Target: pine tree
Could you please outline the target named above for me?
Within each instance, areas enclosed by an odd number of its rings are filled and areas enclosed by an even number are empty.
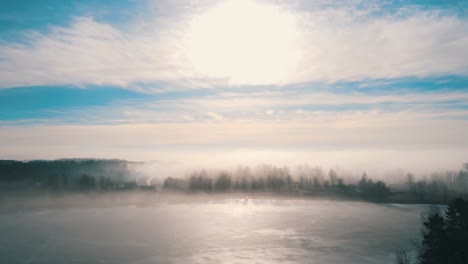
[[[445,213],[444,217],[438,212],[433,212],[427,215],[423,224],[424,228],[423,239],[419,247],[419,264],[468,264],[468,201],[459,198],[450,203]],[[406,255],[397,251],[395,262],[398,263],[405,263],[406,259]]]
[[[436,264],[447,263],[447,255],[445,243],[446,239],[446,235],[444,227],[444,219],[438,212],[434,212],[429,214],[426,220],[423,224],[425,228],[420,254],[421,264]]]
[[[449,204],[445,216],[446,229],[447,235],[447,245],[450,250],[450,254],[449,259],[447,263],[452,263],[457,264],[468,263],[468,201],[458,198]]]
[[[458,232],[464,229],[465,225],[463,217],[464,211],[467,210],[463,207],[466,207],[465,203],[466,203],[463,199],[459,198],[450,203],[449,205],[446,212],[445,218],[447,227],[447,231],[452,232]]]

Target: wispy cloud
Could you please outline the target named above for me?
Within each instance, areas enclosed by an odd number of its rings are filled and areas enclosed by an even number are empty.
[[[97,109],[97,117],[108,121],[113,120],[112,116],[118,116],[120,120],[130,122],[195,122],[255,120],[280,120],[285,121],[292,120],[315,121],[344,120],[352,118],[359,118],[363,115],[384,115],[388,113],[393,114],[410,114],[414,118],[432,119],[443,118],[459,119],[468,117],[466,107],[468,103],[468,94],[460,92],[436,93],[432,92],[420,93],[404,93],[397,95],[392,94],[368,95],[364,93],[347,94],[288,92],[231,93],[172,99],[124,101],[112,106]],[[83,109],[82,113],[76,111],[74,115],[84,115],[90,109]]]
[[[371,11],[380,8],[376,3],[365,5],[361,3],[339,7],[323,9],[304,4],[288,4],[276,2],[274,6],[264,1],[258,4],[260,12],[265,4],[270,13],[281,12],[294,19],[295,36],[291,43],[299,53],[284,53],[284,46],[276,46],[270,43],[269,47],[258,47],[254,45],[261,36],[275,29],[251,20],[250,26],[257,29],[259,36],[251,35],[249,40],[232,38],[229,43],[208,35],[210,42],[201,42],[214,48],[210,50],[222,58],[226,64],[218,66],[221,70],[208,66],[200,68],[194,60],[192,36],[193,23],[207,12],[213,12],[222,4],[207,2],[199,6],[185,2],[170,5],[170,11],[177,15],[172,17],[156,16],[150,21],[136,19],[125,27],[98,21],[90,17],[77,17],[67,25],[51,26],[46,33],[30,32],[26,42],[4,42],[0,44],[0,87],[70,84],[74,85],[107,84],[139,89],[141,84],[159,84],[166,89],[185,87],[216,87],[232,84],[233,80],[245,84],[273,84],[278,85],[314,81],[344,81],[380,78],[396,78],[408,76],[429,76],[447,74],[468,75],[468,21],[456,14],[435,9],[427,10],[402,8],[376,15]],[[253,79],[245,72],[238,72],[242,67],[250,69],[251,65],[261,66],[260,60],[267,60],[270,65],[292,59],[293,63],[281,70],[281,78],[273,74],[265,74],[260,80]],[[236,25],[223,29],[221,24],[213,32],[227,31],[226,36],[230,34],[236,35]],[[264,56],[271,53],[284,58],[271,60]],[[219,54],[217,50],[240,55],[236,57]],[[262,57],[260,50],[272,51]],[[262,76],[262,68],[258,68],[256,76]],[[253,54],[250,58],[238,52]],[[241,22],[233,19],[232,23]]]
[[[365,91],[348,93],[335,93],[325,90],[313,92],[292,88],[288,90],[264,90],[252,89],[252,91],[232,92],[213,91],[203,94],[167,94],[146,95],[130,98],[128,93],[119,94],[120,89],[108,89],[98,93],[90,93],[96,97],[105,92],[110,96],[95,99],[92,103],[88,100],[75,102],[69,101],[74,104],[37,104],[26,108],[20,106],[16,108],[6,105],[0,108],[0,120],[25,120],[25,123],[86,124],[162,123],[178,123],[274,120],[280,121],[299,120],[306,122],[312,122],[336,120],[347,120],[351,118],[358,118],[363,115],[410,114],[415,119],[467,119],[468,95],[462,91],[443,91],[413,92],[409,91],[369,93]],[[25,97],[21,89],[12,95],[23,95],[22,101],[34,101],[35,96],[39,93],[48,91],[44,89]],[[79,96],[83,98],[82,90],[71,90],[65,95],[71,98]],[[8,98],[4,101],[8,104]]]

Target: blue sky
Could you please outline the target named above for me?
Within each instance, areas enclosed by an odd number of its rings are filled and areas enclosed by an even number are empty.
[[[372,164],[385,162],[386,166],[425,167],[415,156],[423,157],[436,167],[452,167],[466,160],[468,150],[468,87],[468,4],[464,1],[284,1],[280,0],[200,1],[60,1],[8,1],[2,1],[0,14],[0,141],[6,142],[0,153],[0,158],[27,158],[95,157],[136,159],[181,160],[196,154],[198,163],[210,163],[212,154],[235,163],[310,161],[314,156],[322,164]]]

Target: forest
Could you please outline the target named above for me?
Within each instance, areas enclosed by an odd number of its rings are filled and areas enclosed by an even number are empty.
[[[334,169],[325,170],[319,167],[303,166],[293,172],[287,167],[281,167],[265,164],[252,168],[245,166],[240,166],[232,171],[210,171],[203,169],[194,171],[182,177],[170,176],[151,177],[141,172],[145,166],[145,162],[134,162],[122,160],[68,159],[47,161],[18,161],[4,160],[0,161],[0,188],[5,196],[13,192],[35,191],[58,192],[101,192],[124,191],[150,191],[158,193],[171,192],[198,193],[258,193],[296,195],[316,197],[335,197],[345,199],[355,199],[379,202],[418,203],[447,204],[457,197],[468,198],[468,171],[466,166],[459,170],[434,173],[428,176],[416,178],[412,173],[407,174],[405,180],[398,184],[388,184],[382,180],[374,180],[365,171],[359,178],[353,178],[345,174],[341,175]]]

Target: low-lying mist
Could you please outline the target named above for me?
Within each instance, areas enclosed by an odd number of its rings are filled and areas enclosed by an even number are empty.
[[[468,164],[459,169],[417,175],[401,170],[395,170],[389,174],[372,174],[363,170],[359,173],[338,166],[327,168],[305,164],[295,166],[294,168],[264,164],[253,166],[239,166],[223,169],[204,169],[188,170],[184,173],[170,173],[160,168],[168,165],[157,161],[147,162],[135,162],[120,160],[81,159],[63,159],[48,161],[43,160],[29,161],[18,161],[6,160],[0,161],[0,187],[2,191],[0,196],[3,205],[11,206],[32,197],[43,196],[28,204],[47,204],[47,199],[61,199],[59,203],[68,204],[79,203],[83,199],[99,198],[99,202],[104,206],[124,201],[123,204],[145,204],[155,200],[153,196],[174,196],[174,193],[184,196],[196,194],[204,196],[216,194],[219,198],[221,194],[233,196],[246,194],[260,196],[268,195],[353,200],[364,200],[373,202],[410,203],[432,203],[445,204],[455,197],[468,197]],[[73,199],[67,200],[70,194],[74,195]]]

